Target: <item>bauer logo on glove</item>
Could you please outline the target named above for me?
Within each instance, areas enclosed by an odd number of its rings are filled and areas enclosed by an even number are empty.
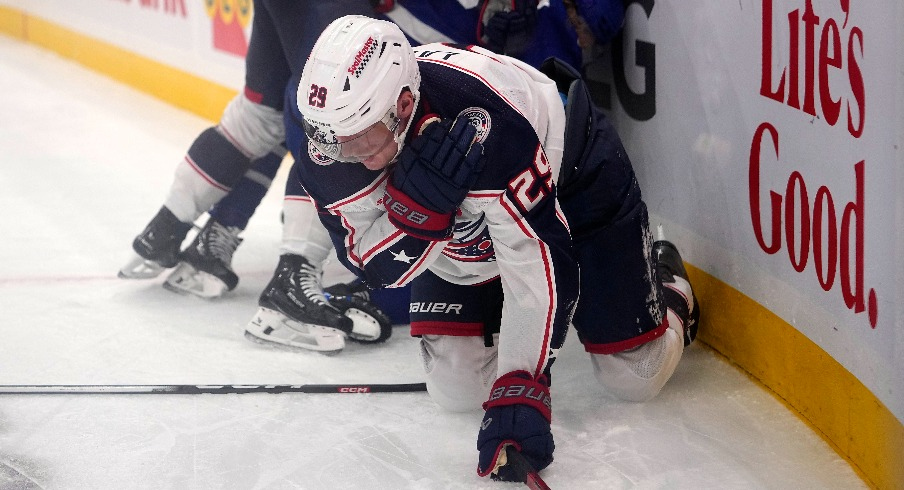
[[[509,384],[511,385],[495,387],[486,403],[488,407],[494,405],[498,401],[505,398],[513,400],[513,403],[518,403],[517,399],[522,398],[540,403],[549,410],[551,410],[551,399],[545,387],[538,388],[534,386],[529,387],[523,384]],[[499,404],[505,404],[504,402]]]
[[[512,445],[537,472],[552,463],[555,446],[550,426],[551,420],[551,403],[548,380],[543,374],[535,378],[525,371],[515,371],[501,376],[494,384],[489,399],[482,405],[486,411],[479,431],[477,445],[479,456],[477,472],[479,476],[492,475],[492,478],[505,481],[522,481],[520,472],[505,459],[506,446]]]

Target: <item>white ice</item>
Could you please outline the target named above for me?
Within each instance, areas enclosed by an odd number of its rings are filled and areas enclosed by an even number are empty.
[[[386,345],[375,347],[350,346],[339,356],[274,351],[243,339],[242,331],[277,260],[280,231],[279,213],[286,168],[252,221],[233,263],[242,280],[236,290],[221,300],[207,301],[176,295],[161,288],[162,279],[135,283],[115,278],[135,236],[159,208],[176,166],[193,139],[209,123],[33,46],[0,36],[0,375],[0,384],[286,384],[421,381],[415,342],[400,325]],[[424,393],[351,395],[296,394],[213,395],[0,395],[0,488],[93,489],[255,489],[259,488],[356,489],[518,488],[477,478],[475,439],[482,413],[452,414],[441,411]],[[849,465],[772,395],[704,346],[689,347],[675,376],[656,399],[644,404],[624,403],[609,396],[592,380],[591,365],[572,334],[557,362],[553,392],[556,460],[541,476],[555,489],[662,488],[800,488],[845,489],[866,487]]]

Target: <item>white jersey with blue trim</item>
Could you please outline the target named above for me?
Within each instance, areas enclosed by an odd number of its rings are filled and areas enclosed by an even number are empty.
[[[564,130],[564,110],[554,83],[536,70],[522,62],[473,46],[456,46],[445,44],[431,44],[415,48],[422,76],[422,95],[431,112],[438,114],[442,119],[466,117],[478,128],[478,139],[484,146],[484,153],[488,161],[486,168],[460,207],[460,215],[456,221],[455,237],[431,267],[432,271],[447,281],[460,284],[482,282],[498,274],[498,266],[491,263],[495,258],[482,261],[475,260],[474,255],[483,256],[479,244],[490,245],[485,240],[487,222],[498,224],[517,219],[507,214],[517,208],[519,213],[527,213],[543,195],[528,194],[539,188],[537,181],[548,178],[554,182],[558,175],[562,157]],[[506,200],[504,195],[510,186],[518,190],[512,194],[512,209],[497,207]],[[488,210],[505,211],[505,215],[486,214]],[[444,87],[456,87],[455,92],[449,91]]]

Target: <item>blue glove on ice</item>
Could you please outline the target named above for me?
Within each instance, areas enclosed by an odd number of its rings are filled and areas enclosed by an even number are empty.
[[[478,436],[477,447],[479,451],[478,476],[485,476],[495,473],[492,478],[504,481],[521,481],[514,468],[508,465],[500,465],[499,458],[509,444],[514,445],[537,472],[546,467],[553,461],[554,442],[550,427],[551,415],[551,400],[546,377],[541,375],[539,379],[534,379],[525,371],[515,371],[502,376],[495,382],[489,399],[483,406],[486,411]]]

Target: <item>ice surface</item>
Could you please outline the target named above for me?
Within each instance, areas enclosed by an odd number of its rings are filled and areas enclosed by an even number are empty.
[[[399,326],[388,343],[373,348],[353,345],[336,357],[275,351],[244,340],[242,330],[255,311],[256,299],[276,264],[280,234],[279,209],[286,168],[249,226],[234,263],[242,282],[228,297],[212,302],[176,295],[160,288],[162,279],[145,282],[118,280],[115,272],[127,260],[130,242],[159,208],[176,165],[195,136],[210,123],[122,86],[40,49],[0,36],[0,214],[0,384],[286,384],[421,381],[415,341]],[[0,488],[95,489],[281,489],[519,488],[477,478],[475,440],[481,413],[451,414],[439,410],[424,393],[352,395],[293,394],[271,395],[0,395]],[[844,489],[865,487],[849,465],[771,395],[707,349],[696,345],[687,350],[677,373],[656,400],[643,404],[622,403],[606,395],[592,380],[591,365],[572,335],[557,360],[553,390],[556,460],[541,476],[555,489],[664,488],[803,488]]]

